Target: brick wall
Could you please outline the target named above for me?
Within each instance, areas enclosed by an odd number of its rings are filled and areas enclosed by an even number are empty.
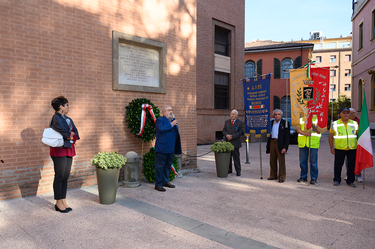
[[[47,127],[54,112],[49,102],[56,96],[63,95],[71,102],[69,116],[73,119],[80,133],[81,139],[77,144],[76,151],[69,182],[69,188],[96,184],[95,169],[90,163],[91,157],[99,151],[117,151],[123,155],[130,150],[141,154],[143,144],[131,134],[124,123],[125,107],[134,98],[148,98],[160,108],[167,104],[172,106],[179,123],[183,151],[192,154],[196,154],[197,121],[196,114],[196,0],[176,1],[163,0],[154,2],[139,0],[130,4],[126,1],[109,2],[104,0],[76,1],[71,0],[49,1],[40,0],[24,1],[5,1],[0,2],[0,109],[0,157],[5,163],[0,165],[0,200],[51,192],[54,173],[52,161],[49,156],[49,148],[41,143],[42,130]],[[161,41],[167,43],[167,94],[156,94],[112,90],[112,30]],[[144,144],[144,153],[153,144]],[[194,158],[190,165],[196,166]]]
[[[224,121],[230,117],[230,109],[236,109],[240,112],[240,119],[244,120],[243,103],[243,91],[240,83],[244,76],[244,17],[245,1],[206,0],[204,1],[197,1],[197,94],[197,110],[198,132],[197,143],[202,144],[206,142],[215,142],[215,132],[223,130]],[[215,25],[231,30],[230,55],[230,108],[227,110],[214,109],[214,78],[215,64],[214,43]]]

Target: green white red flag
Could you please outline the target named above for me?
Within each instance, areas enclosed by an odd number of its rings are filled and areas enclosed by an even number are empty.
[[[364,169],[368,168],[373,167],[373,155],[371,139],[369,123],[368,116],[368,111],[367,107],[365,94],[364,93],[360,122],[358,136],[358,140],[356,156],[355,169],[355,175],[358,175]]]

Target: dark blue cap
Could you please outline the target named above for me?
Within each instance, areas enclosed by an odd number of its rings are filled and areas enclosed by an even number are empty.
[[[346,111],[350,112],[350,109],[346,107],[345,107],[341,109],[340,113],[344,111]]]

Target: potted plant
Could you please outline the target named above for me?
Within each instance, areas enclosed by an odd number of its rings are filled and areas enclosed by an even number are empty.
[[[96,166],[97,180],[98,187],[99,193],[99,200],[101,204],[111,204],[115,202],[116,195],[118,184],[119,174],[121,167],[125,165],[127,159],[122,155],[121,155],[116,152],[100,152],[91,159],[92,166]]]
[[[234,149],[234,147],[230,142],[222,141],[223,142],[219,142],[213,143],[215,144],[211,146],[211,150],[215,153],[215,159],[217,174],[218,177],[225,178],[228,176],[228,172],[230,159],[231,153]]]

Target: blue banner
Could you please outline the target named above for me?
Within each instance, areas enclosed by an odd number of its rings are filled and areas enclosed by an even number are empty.
[[[270,134],[270,129],[269,125],[270,117],[270,82],[271,74],[267,74],[263,80],[261,76],[254,78],[244,79],[242,80],[244,91],[245,118],[246,127],[245,132],[245,136],[250,136],[250,132],[256,134],[256,137],[260,137],[262,133]]]

